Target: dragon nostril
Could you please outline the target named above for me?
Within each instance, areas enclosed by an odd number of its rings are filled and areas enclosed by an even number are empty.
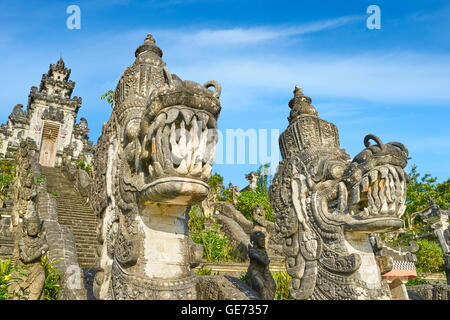
[[[379,137],[372,134],[369,134],[365,136],[364,141],[364,145],[367,149],[371,144],[370,145],[370,140],[371,140],[375,141],[377,145],[381,148],[385,147],[384,146],[384,145]]]

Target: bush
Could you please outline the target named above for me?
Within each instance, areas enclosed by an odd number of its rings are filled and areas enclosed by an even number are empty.
[[[280,272],[272,272],[272,275],[277,285],[277,289],[275,295],[274,300],[292,300],[292,298],[290,294],[290,282],[292,278],[291,278],[287,272],[283,271],[278,271]]]
[[[411,280],[410,278],[406,284],[406,286],[412,286],[419,285],[428,284],[428,282],[426,280],[418,278],[412,278]]]
[[[204,257],[207,261],[214,262],[226,262],[233,259],[233,248],[230,244],[228,238],[220,233],[220,226],[211,219],[202,215],[200,207],[196,206],[193,206],[189,213],[190,218],[188,224],[190,237],[194,242],[203,246],[204,252]],[[209,222],[212,223],[211,230],[205,230],[205,223]]]
[[[12,278],[13,272],[18,273],[23,276],[29,276],[26,272],[27,267],[23,266],[16,266],[8,259],[4,260],[0,260],[0,300],[9,300],[13,298],[8,294],[8,287],[11,281],[16,281],[21,279],[16,278]]]
[[[204,216],[201,212],[201,208],[197,205],[193,205],[189,213],[189,217],[188,226],[190,234],[195,234],[199,233],[204,229],[204,225],[208,218]]]
[[[212,271],[212,270],[204,266],[201,267],[201,268],[195,271],[194,271],[197,275],[202,276],[207,276],[211,275]]]
[[[12,183],[15,177],[15,164],[10,161],[5,160],[1,160],[3,161],[0,161],[0,204],[4,204],[3,203],[7,196],[8,189]]]
[[[45,254],[41,259],[41,263],[44,268],[45,274],[45,281],[43,293],[45,300],[56,300],[59,292],[60,284],[59,286],[61,276],[60,275],[60,271],[56,268],[54,266],[58,261],[49,262]]]
[[[283,271],[278,271],[276,272],[271,272],[272,276],[276,283],[277,287],[274,297],[274,300],[292,300],[292,298],[290,294],[290,282],[292,278],[291,278],[287,272]],[[247,283],[248,278],[247,276],[247,272],[244,272],[240,274],[239,280],[240,280]]]
[[[273,211],[271,207],[268,195],[266,193],[259,191],[246,190],[238,197],[236,207],[248,220],[252,221],[252,212],[258,205],[263,207],[266,215],[266,219],[273,222],[274,218]]]
[[[440,247],[436,242],[424,239],[416,240],[419,246],[419,250],[416,252],[417,260],[416,266],[417,272],[435,273],[444,271],[444,260],[442,251]]]
[[[226,262],[232,260],[233,256],[233,247],[231,246],[227,237],[218,233],[220,226],[215,225],[213,226],[214,230],[203,231],[197,234],[192,234],[191,238],[194,242],[202,245],[204,250],[204,256],[207,261],[216,262]]]
[[[89,175],[92,171],[92,165],[88,164],[84,159],[79,159],[74,162],[74,164],[77,168],[86,171]]]
[[[12,265],[10,260],[0,260],[0,300],[7,300],[9,299],[8,292],[7,294],[8,283],[11,278],[11,273],[13,270],[13,265]]]
[[[12,278],[13,271],[21,275],[21,276],[28,277],[27,270],[27,266],[15,266],[8,258],[7,260],[0,260],[0,300],[9,300],[13,298],[8,295],[8,287],[11,281],[21,281],[24,279],[18,278],[16,279]],[[43,298],[46,300],[56,300],[59,292],[59,288],[60,274],[59,270],[54,267],[54,264],[58,261],[52,262],[48,261],[45,255],[41,259],[41,263],[44,269],[45,273],[45,282],[43,292]]]

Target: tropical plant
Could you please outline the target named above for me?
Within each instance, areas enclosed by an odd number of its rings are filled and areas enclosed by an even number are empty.
[[[12,265],[10,260],[9,259],[7,260],[0,260],[0,300],[8,300],[9,296],[7,290],[9,281],[11,278],[11,273],[13,269],[13,265]]]
[[[194,270],[195,273],[200,276],[208,276],[212,274],[212,270],[211,269],[206,267],[207,266],[202,266],[200,269],[196,270]]]
[[[12,183],[15,177],[15,164],[10,161],[6,160],[2,160],[1,162],[0,160],[0,207],[2,207],[5,200],[6,199],[8,190]]]
[[[77,168],[86,171],[89,175],[92,171],[92,165],[88,163],[85,159],[81,158],[73,162],[73,163]]]
[[[290,282],[292,278],[291,277],[287,272],[283,271],[278,271],[276,272],[272,272],[272,275],[277,285],[277,287],[275,295],[274,300],[292,300],[292,298],[290,294]]]
[[[113,108],[114,106],[114,102],[115,92],[112,90],[108,90],[108,91],[101,95],[101,99],[104,100],[106,100],[109,105]]]
[[[192,206],[189,212],[189,217],[188,224],[189,232],[192,236],[192,234],[197,234],[203,231],[205,222],[207,222],[209,219],[201,213],[201,209],[199,205],[196,205]]]
[[[258,206],[262,206],[265,211],[267,221],[274,221],[273,211],[271,207],[269,198],[267,194],[258,190],[252,191],[254,190],[246,190],[239,195],[237,199],[236,207],[247,219],[251,221],[253,220],[252,215],[253,210]]]
[[[8,294],[8,287],[12,281],[22,281],[21,277],[16,276],[28,277],[27,268],[26,266],[22,266],[14,265],[10,259],[6,259],[4,260],[0,260],[0,300],[9,300],[14,298]]]
[[[405,213],[403,217],[405,221],[407,228],[414,233],[420,232],[422,228],[417,228],[414,231],[414,225],[417,220],[420,223],[417,213],[426,209],[429,205],[431,199],[433,199],[441,208],[446,209],[450,207],[450,179],[447,180],[441,183],[436,183],[437,178],[425,173],[422,177],[417,171],[417,166],[414,165],[408,175],[406,209]]]
[[[410,278],[406,284],[406,286],[413,286],[418,285],[429,284],[429,282],[423,279],[419,278],[412,278],[411,280]]]
[[[419,250],[415,253],[418,261],[416,263],[416,268],[418,272],[433,273],[444,272],[444,260],[442,251],[438,243],[425,239],[421,239],[416,241],[419,246]]]
[[[194,242],[202,245],[204,250],[204,256],[207,261],[216,262],[227,262],[233,260],[233,248],[230,244],[229,239],[225,236],[219,233],[220,225],[213,225],[211,230],[205,230],[197,234],[192,234],[191,237]]]
[[[45,274],[45,281],[44,288],[43,292],[45,300],[56,300],[59,292],[60,286],[60,281],[61,277],[60,272],[54,265],[59,262],[58,260],[54,261],[49,261],[45,254],[41,259],[41,263],[44,268]]]

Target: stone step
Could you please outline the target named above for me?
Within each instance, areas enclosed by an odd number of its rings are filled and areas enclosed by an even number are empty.
[[[57,202],[58,216],[58,220],[61,224],[69,227],[72,231],[75,240],[75,244],[79,263],[81,267],[94,267],[96,263],[96,250],[98,245],[97,234],[96,234],[98,222],[98,218],[84,198],[80,195],[74,186],[63,174],[59,169],[51,168],[46,168],[41,171],[47,178],[48,188],[50,193],[54,193]]]

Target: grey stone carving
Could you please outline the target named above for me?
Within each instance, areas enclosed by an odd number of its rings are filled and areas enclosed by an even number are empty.
[[[162,52],[150,34],[135,52],[136,60],[123,74],[116,87],[114,108],[110,120],[105,124],[97,144],[90,200],[101,220],[99,227],[99,246],[98,251],[100,272],[95,276],[94,291],[98,299],[196,299],[196,279],[190,268],[197,255],[188,240],[187,214],[192,204],[199,203],[207,196],[209,189],[207,182],[211,174],[212,164],[217,137],[217,120],[220,110],[220,85],[213,80],[201,85],[191,81],[183,81],[175,75],[171,74],[162,59]]]
[[[249,247],[248,252],[250,263],[247,272],[247,282],[251,288],[258,292],[261,297],[266,300],[273,300],[277,288],[276,283],[271,274],[269,268],[270,261],[265,248],[266,244],[265,233],[262,231],[254,231],[251,235],[251,244]]]
[[[13,272],[12,277],[13,281],[8,287],[8,294],[15,300],[39,300],[42,296],[45,280],[45,272],[43,267],[41,264],[41,257],[48,249],[48,245],[45,237],[42,233],[42,224],[36,213],[31,216],[24,219],[24,228],[22,236],[18,243],[18,259],[22,265],[26,266],[26,269],[21,271]],[[25,276],[23,273],[27,274],[29,276]]]
[[[64,113],[62,110],[58,110],[58,109],[52,106],[51,106],[47,109],[43,111],[41,119],[44,120],[48,120],[62,123],[64,120]]]
[[[406,176],[403,170],[407,162],[408,151],[405,146],[398,142],[384,143],[375,135],[367,135],[364,139],[365,149],[352,159],[340,148],[338,131],[335,125],[319,118],[317,111],[311,104],[311,98],[304,95],[300,87],[296,86],[293,99],[288,103],[291,110],[289,117],[289,125],[279,138],[282,159],[270,189],[270,198],[275,214],[277,232],[284,237],[283,251],[286,257],[286,268],[291,277],[291,294],[294,299],[391,299],[389,288],[381,279],[380,272],[368,238],[368,234],[397,230],[403,226],[403,222],[400,218],[405,209],[406,183]]]
[[[249,185],[242,189],[241,192],[249,190],[255,191],[257,188],[257,180],[259,176],[260,175],[256,172],[250,172],[245,176],[248,181],[249,181]]]
[[[65,65],[64,60],[60,59],[56,64],[50,64],[48,72],[43,74],[39,88],[32,86],[28,99],[27,111],[23,112],[21,104],[15,106],[6,124],[2,124],[0,130],[0,153],[3,157],[13,159],[18,151],[20,142],[29,139],[33,140],[36,144],[38,152],[47,156],[40,158],[40,163],[45,166],[61,166],[64,153],[67,148],[72,147],[69,161],[78,159],[83,156],[89,162],[92,157],[92,142],[88,141],[88,130],[86,120],[82,118],[80,124],[74,124],[82,101],[80,97],[71,97],[76,82],[68,80],[71,72]]]
[[[393,247],[388,245],[383,242],[378,234],[371,234],[369,238],[375,254],[377,263],[381,273],[383,281],[388,283],[391,293],[392,299],[397,300],[409,300],[406,286],[405,286],[408,280],[417,276],[415,265],[414,263],[417,262],[417,258],[414,253],[419,250],[418,244],[414,241],[410,241],[409,246],[403,246]]]

